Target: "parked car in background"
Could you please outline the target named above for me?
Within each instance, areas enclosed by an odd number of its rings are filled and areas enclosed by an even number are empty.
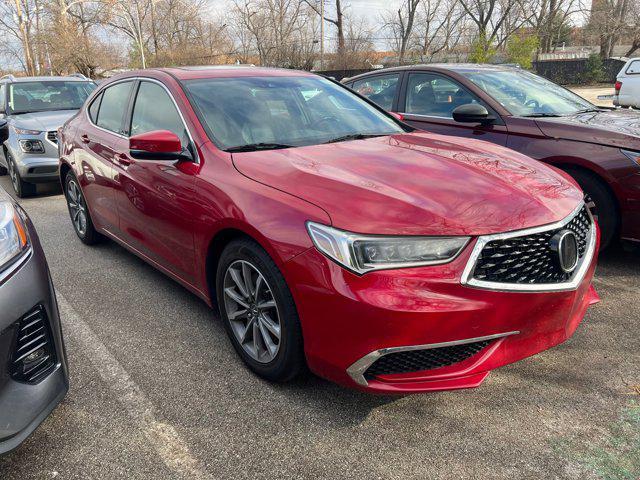
[[[626,107],[630,107],[640,109],[640,58],[633,58],[628,60],[618,74],[616,79],[615,88],[615,94],[613,102],[615,106]]]
[[[45,257],[35,230],[27,215],[12,198],[0,188],[0,455],[10,452],[26,439],[51,412],[64,397],[68,389],[68,373],[57,304]],[[8,136],[6,121],[0,119],[0,141]]]
[[[9,126],[9,137],[2,146],[0,154],[0,175],[10,174],[13,187],[17,196],[22,197],[35,194],[37,183],[55,182],[58,178],[57,129],[68,119],[75,114],[95,87],[95,83],[79,74],[66,77],[16,77],[9,75],[0,78],[0,118],[8,120]]]
[[[405,123],[431,132],[483,140],[510,148],[538,160],[544,161],[569,173],[580,185],[592,203],[602,230],[602,247],[619,237],[640,242],[640,113],[599,108],[568,90],[528,71],[513,67],[490,65],[436,64],[430,65],[401,67],[371,72],[345,80],[345,84],[390,111],[401,113]]]
[[[570,337],[597,296],[591,285],[597,254],[598,231],[577,185],[567,175],[506,148],[472,140],[418,132],[341,85],[306,72],[256,68],[186,67],[147,70],[120,75],[100,85],[82,110],[60,130],[60,171],[73,227],[81,241],[90,245],[105,237],[113,239],[217,307],[235,350],[254,372],[272,381],[287,381],[308,367],[315,373],[342,384],[371,391],[406,393],[478,386],[491,370],[557,345]]]

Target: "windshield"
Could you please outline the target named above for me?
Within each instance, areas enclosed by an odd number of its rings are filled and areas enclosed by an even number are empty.
[[[358,97],[347,89],[321,77],[245,77],[201,79],[185,81],[184,85],[189,94],[202,122],[220,148],[233,151],[301,146],[375,136],[387,135],[404,132],[401,126],[391,118]]]
[[[526,71],[521,70],[505,71],[495,71],[467,70],[460,72],[492,97],[512,114],[519,116],[557,116],[568,115],[587,110],[597,110],[597,107],[570,91],[550,81]]]
[[[34,81],[32,82],[18,82],[10,85],[8,102],[10,114],[15,114],[57,110],[78,110],[96,86],[93,82],[83,81]]]

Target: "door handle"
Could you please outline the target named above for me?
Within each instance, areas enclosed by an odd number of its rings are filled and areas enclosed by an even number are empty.
[[[90,142],[88,135],[84,134],[82,134],[81,137],[80,136],[82,142],[86,144]]]

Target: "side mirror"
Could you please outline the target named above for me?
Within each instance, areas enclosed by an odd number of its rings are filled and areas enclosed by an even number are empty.
[[[453,118],[456,122],[465,123],[473,123],[486,125],[492,123],[496,120],[495,117],[489,115],[488,110],[483,105],[477,104],[465,104],[454,109],[452,113]]]
[[[145,160],[165,160],[194,161],[190,152],[182,147],[180,139],[177,135],[170,131],[166,130],[157,130],[136,135],[129,138],[129,148],[131,157],[136,159]]]
[[[7,121],[3,119],[0,119],[0,144],[5,142],[9,137],[9,126]]]

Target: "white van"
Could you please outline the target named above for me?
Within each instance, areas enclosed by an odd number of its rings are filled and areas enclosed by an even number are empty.
[[[615,106],[640,108],[640,58],[632,58],[627,61],[617,76],[617,80],[615,86],[615,94],[613,102]]]

